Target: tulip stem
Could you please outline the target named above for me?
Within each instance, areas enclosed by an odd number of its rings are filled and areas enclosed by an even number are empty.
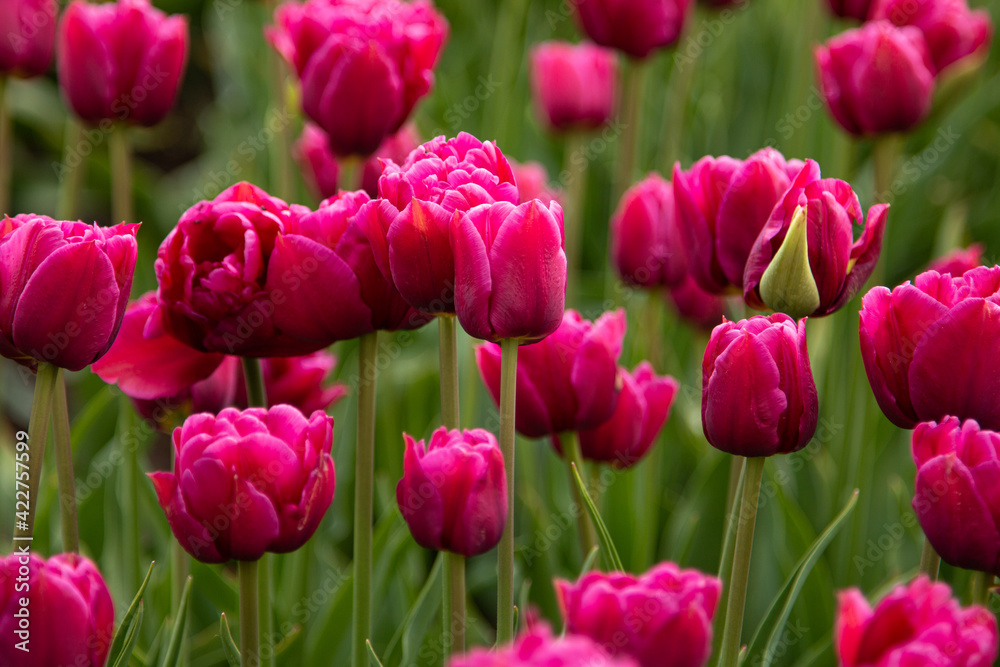
[[[465,558],[462,554],[444,553],[445,558],[444,563],[446,570],[444,580],[443,617],[445,625],[442,654],[443,664],[447,664],[449,655],[465,653],[466,619],[466,603]]]
[[[994,583],[994,574],[977,571],[973,573],[971,580],[972,590],[972,603],[976,605],[987,606],[989,599],[990,591]]]
[[[118,124],[108,136],[109,158],[111,175],[112,203],[112,217],[115,224],[122,222],[133,222],[132,197],[132,162],[131,147],[126,127]]]
[[[566,209],[564,217],[564,243],[567,260],[567,302],[575,303],[580,294],[580,278],[582,267],[582,244],[584,222],[583,218],[588,168],[588,161],[585,157],[586,153],[586,137],[582,132],[572,131],[566,137],[564,160],[564,174],[566,174]]]
[[[28,496],[26,503],[17,505],[14,511],[19,511],[26,505],[27,516],[19,515],[15,523],[14,540],[14,548],[22,546],[21,541],[30,541],[33,536],[33,527],[46,440],[52,409],[52,399],[58,368],[45,362],[39,362],[35,383],[33,402],[29,420],[28,436],[27,489]],[[19,475],[24,473],[22,466],[14,465]],[[23,490],[22,481],[19,476],[17,488]]]
[[[726,619],[723,635],[719,667],[736,667],[741,647],[741,637],[751,556],[758,504],[765,457],[751,457],[746,459],[746,466],[740,506],[732,572],[728,585],[729,590]]]
[[[623,132],[618,152],[618,175],[615,191],[617,201],[631,184],[636,162],[636,145],[640,137],[639,130],[640,109],[642,102],[644,70],[642,62],[629,59],[624,64],[623,71],[622,94],[620,105]]]
[[[361,188],[363,180],[363,165],[361,159],[356,156],[348,156],[338,160],[339,173],[338,176],[338,190],[343,191],[354,191]]]
[[[513,640],[514,626],[514,507],[515,420],[516,378],[518,343],[517,339],[503,339],[501,343],[501,368],[499,444],[504,460],[507,479],[508,507],[508,518],[498,547],[498,589],[497,644],[503,645]]]
[[[180,605],[186,581],[190,571],[190,564],[189,557],[178,539],[172,539],[170,543],[171,597],[171,618],[179,618]],[[185,667],[189,664],[189,645],[184,628],[185,636],[180,647],[178,665]],[[170,470],[176,470],[176,451],[171,446],[171,463]]]
[[[291,122],[282,122],[279,129],[274,133],[271,155],[271,174],[274,191],[277,196],[290,202],[296,199],[294,189],[295,185],[293,176],[290,147],[291,143]],[[273,112],[268,114],[264,121],[265,128],[269,129],[271,118],[282,119],[290,116],[287,91],[287,73],[284,59],[273,49],[266,49],[269,53],[271,99],[274,105]],[[272,17],[281,0],[268,0],[266,6],[268,17]]]
[[[369,664],[366,642],[371,636],[372,554],[372,530],[374,471],[374,446],[378,331],[361,336],[359,343],[359,383],[354,520],[353,663],[354,667],[365,667]]]
[[[939,568],[941,560],[935,549],[925,537],[920,561],[919,572],[928,576],[933,582],[938,579]]]
[[[578,533],[581,549],[582,558],[586,559],[592,548],[597,545],[596,531],[585,509],[583,498],[575,481],[573,467],[575,463],[576,470],[580,472],[582,478],[585,470],[583,458],[579,442],[578,433],[571,431],[564,434],[561,440],[563,448],[563,453],[569,475],[570,486],[575,505],[579,509],[578,516]]]
[[[440,383],[442,422],[449,429],[456,429],[460,427],[459,390],[457,344],[457,319],[454,315],[448,314],[437,318],[439,327]]]
[[[460,554],[447,553],[444,562],[442,621],[443,619],[443,656],[446,662],[449,654],[465,652],[465,624],[466,620],[465,597],[465,559]],[[449,430],[460,428],[459,390],[457,348],[457,331],[456,316],[449,314],[437,317],[439,326],[440,381],[442,422]]]
[[[258,588],[258,561],[238,561],[240,620],[240,650],[242,667],[259,667],[259,611]]]
[[[739,456],[731,456],[729,497],[727,503],[726,521],[719,567],[717,574],[719,579],[725,581],[732,571],[735,549],[735,541],[738,523],[737,518],[737,508],[734,504],[737,498],[741,497],[745,479],[746,465],[747,458]],[[716,627],[725,627],[727,615],[729,610],[727,605],[721,605],[716,615],[715,623]],[[722,632],[714,632],[712,655],[719,654],[722,638]]]
[[[61,518],[63,551],[67,553],[79,553],[79,542],[73,459],[65,379],[62,369],[57,369],[53,400],[53,430],[58,478],[58,487],[61,504]]]
[[[246,386],[248,402],[248,407],[267,407],[267,400],[265,384],[264,384],[260,360],[255,358],[243,357],[241,358]]]
[[[83,158],[78,157],[79,163],[71,166],[68,162],[70,155],[75,155],[82,138],[82,129],[80,125],[71,115],[67,120],[65,130],[63,160],[60,166],[58,195],[56,209],[56,218],[60,220],[71,220],[77,217],[78,202],[83,173]]]
[[[889,203],[893,197],[892,189],[901,147],[901,138],[894,135],[881,136],[874,141],[873,151],[874,171],[875,201],[879,203]]]
[[[124,590],[130,592],[138,588],[141,580],[140,569],[140,551],[138,505],[138,449],[144,440],[146,431],[138,429],[136,413],[128,398],[122,395],[119,402],[119,421],[117,427],[119,454],[122,464],[119,476],[119,495],[118,500],[122,515],[122,578],[124,582]]]
[[[12,139],[11,120],[6,100],[7,76],[0,76],[0,216],[12,213],[9,209],[11,198],[12,166]]]

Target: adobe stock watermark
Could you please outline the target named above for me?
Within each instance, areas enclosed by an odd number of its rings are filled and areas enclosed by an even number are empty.
[[[961,135],[954,131],[952,126],[939,128],[933,141],[919,153],[905,160],[900,166],[888,191],[877,193],[876,201],[887,201],[906,192],[926,175],[936,167],[959,139]]]

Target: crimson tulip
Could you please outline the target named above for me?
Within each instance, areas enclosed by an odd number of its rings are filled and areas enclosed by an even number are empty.
[[[540,43],[533,48],[530,55],[532,92],[539,113],[554,130],[565,131],[577,128],[597,128],[611,120],[614,109],[617,80],[616,59],[613,51],[588,43],[576,44],[552,41]]]
[[[870,14],[874,0],[826,0],[830,9],[835,15],[846,18],[852,18],[862,22],[867,20]]]
[[[934,260],[928,265],[927,270],[932,270],[942,274],[950,274],[954,276],[961,276],[966,272],[982,265],[983,256],[985,249],[981,243],[974,243],[963,249],[956,249]]]
[[[724,320],[726,309],[726,301],[721,295],[709,293],[702,289],[689,274],[681,284],[670,288],[666,291],[665,296],[678,315],[693,325],[709,332]]]
[[[575,0],[573,4],[583,30],[591,40],[600,45],[617,49],[634,58],[645,59],[655,50],[673,45],[679,40],[692,0]]]
[[[540,163],[532,161],[523,163],[509,160],[510,167],[514,176],[521,201],[528,201],[535,199],[542,201],[558,201],[562,206],[565,193],[549,181],[549,176],[544,166]]]
[[[0,76],[11,75],[23,78],[35,77],[45,73],[51,64],[53,54],[58,10],[57,0],[7,0],[0,10],[0,33],[3,37],[0,41]]]
[[[532,625],[510,645],[498,648],[477,648],[462,656],[449,658],[448,667],[638,667],[636,662],[626,657],[612,657],[597,643],[585,636],[573,635],[554,637],[546,624]]]
[[[612,218],[610,230],[612,256],[619,274],[626,283],[642,287],[677,286],[687,277],[687,259],[675,206],[673,185],[657,174],[653,173],[627,190]]]
[[[981,60],[988,52],[993,30],[993,25],[988,11],[984,9],[971,12],[965,0],[874,0],[871,16],[872,20],[888,20],[899,26],[913,26],[919,29],[924,35],[936,73],[940,73],[950,66],[968,58],[974,61]]]

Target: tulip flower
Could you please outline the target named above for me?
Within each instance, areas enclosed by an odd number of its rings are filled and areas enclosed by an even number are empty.
[[[842,33],[815,48],[814,57],[823,96],[831,115],[848,133],[858,136],[910,131],[927,116],[932,100],[935,70],[927,43],[920,31],[913,27],[896,28],[890,21],[880,20],[866,23],[861,27]]]
[[[556,131],[565,131],[577,128],[597,128],[608,122],[614,111],[617,77],[615,54],[610,50],[589,43],[575,44],[553,41],[540,43],[533,48],[530,55],[530,68],[533,97],[540,116]]]
[[[839,594],[839,605],[834,634],[834,643],[841,667],[879,667],[891,665],[919,664],[943,667],[988,667],[996,659],[998,651],[997,624],[992,612],[980,606],[961,607],[946,584],[932,581],[921,575],[910,584],[897,586],[873,608],[858,589],[850,589]]]
[[[409,117],[416,103],[431,90],[434,79],[433,69],[448,37],[448,24],[429,1],[376,0],[350,2],[343,0],[309,0],[304,3],[286,2],[275,11],[275,26],[264,31],[267,39],[294,69],[301,81],[303,109],[308,117],[327,132],[331,149],[339,156],[370,156],[386,138],[398,131]]]
[[[786,161],[778,151],[766,147],[742,161],[726,156],[716,158],[707,156],[698,161],[686,172],[678,164],[674,166],[673,191],[676,203],[677,224],[684,236],[691,274],[702,289],[715,294],[723,293],[731,288],[742,289],[746,262],[756,238],[767,222],[772,211],[798,173],[805,167],[797,160]],[[806,166],[811,176],[816,167]]]
[[[334,496],[335,474],[332,457],[333,419],[318,411],[308,418],[289,405],[279,405],[266,410],[258,407],[240,411],[229,407],[216,415],[205,413],[193,415],[172,433],[176,460],[174,471],[148,474],[176,539],[194,558],[210,564],[229,560],[256,561],[266,552],[285,553],[298,549],[313,535]]]
[[[971,12],[965,0],[874,0],[871,16],[872,20],[888,20],[898,26],[912,26],[918,28],[924,35],[936,73],[940,73],[948,67],[965,59],[979,60],[986,57],[994,28],[989,13],[984,9]]]
[[[563,205],[565,193],[550,183],[548,174],[543,164],[533,161],[522,163],[512,160],[508,160],[522,201],[528,201],[535,199],[542,201],[556,201]]]
[[[674,286],[682,283],[687,275],[687,260],[675,207],[673,185],[653,172],[644,180],[627,190],[611,220],[611,235],[612,256],[621,277],[628,284],[643,287]]]
[[[575,583],[556,579],[555,586],[567,632],[571,635],[586,635],[617,656],[631,657],[642,667],[701,667],[707,663],[712,646],[712,620],[722,588],[720,580],[693,570],[682,570],[672,563],[665,561],[639,576],[618,572],[611,573],[593,572],[584,575]]]
[[[927,271],[935,271],[941,274],[950,274],[954,276],[961,276],[966,272],[982,265],[982,261],[985,248],[981,243],[973,243],[966,248],[953,250],[945,255],[934,260],[927,267]]]
[[[846,18],[852,18],[863,22],[867,20],[871,11],[872,5],[875,4],[873,0],[826,0],[830,9],[835,15]]]
[[[634,58],[645,59],[655,50],[673,45],[679,40],[692,0],[577,0],[574,4],[581,27],[590,39],[599,45],[614,48]]]
[[[920,421],[938,421],[949,415],[963,419],[974,419],[985,429],[1000,429],[1000,406],[994,397],[1000,394],[1000,359],[995,351],[1000,343],[1000,306],[996,302],[1000,286],[1000,267],[977,268],[958,276],[928,271],[892,290],[879,286],[869,291],[862,300],[859,330],[862,356],[870,384],[880,407],[890,421],[901,428],[912,428]]]
[[[640,667],[636,662],[626,657],[610,657],[599,644],[584,636],[576,635],[553,637],[550,628],[543,624],[531,627],[510,645],[494,649],[478,648],[464,655],[450,658],[447,664],[450,667]]]
[[[123,224],[105,228],[79,222],[57,221],[47,217],[26,214],[0,220],[0,354],[32,368],[42,361],[72,371],[80,370],[103,356],[111,346],[120,327],[128,300],[137,256],[136,234],[139,224]]]
[[[189,41],[187,19],[184,15],[169,16],[152,6],[148,0],[119,0],[113,3],[95,4],[74,0],[66,9],[59,25],[57,55],[60,84],[67,105],[86,123],[97,124],[101,121],[122,121],[150,127],[161,121],[174,105],[186,62]]]
[[[526,437],[537,438],[566,431],[577,431],[595,428],[612,418],[621,388],[617,360],[621,353],[626,327],[625,313],[621,310],[605,313],[592,323],[573,310],[567,310],[558,329],[539,343],[521,347],[518,354],[515,419],[517,431]],[[500,397],[501,353],[498,345],[484,344],[476,348],[476,356],[481,375],[495,402],[499,405]]]
[[[706,439],[716,448],[729,453],[749,457],[758,457],[795,452],[805,446],[813,436],[817,424],[818,402],[807,351],[805,319],[797,323],[786,315],[778,313],[770,316],[757,316],[737,322],[725,321],[713,330],[703,359],[702,420]]]
[[[680,285],[670,288],[666,291],[665,296],[679,316],[694,326],[709,332],[716,326],[722,323],[726,312],[726,306],[725,299],[717,294],[709,293],[702,289],[689,274]]]
[[[777,206],[755,242],[748,258],[743,281],[745,301],[753,308],[780,311],[795,317],[828,315],[844,306],[862,287],[873,271],[878,260],[889,205],[877,204],[870,209],[865,223],[857,196],[846,182],[834,179],[810,180],[810,169],[803,169]],[[854,226],[864,226],[858,241],[853,240]]]
[[[57,19],[58,5],[55,0],[7,0],[0,10],[0,33],[3,37],[0,41],[0,76],[11,75],[23,78],[35,77],[45,73],[52,61]]]

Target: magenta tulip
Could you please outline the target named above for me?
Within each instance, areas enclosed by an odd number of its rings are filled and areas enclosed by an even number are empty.
[[[448,667],[640,667],[636,662],[626,657],[611,657],[594,641],[584,636],[574,635],[554,637],[546,624],[533,624],[509,646],[497,648],[477,648],[462,656],[451,657],[447,663]]]
[[[583,575],[575,584],[564,580],[556,580],[555,585],[567,633],[588,636],[615,656],[631,657],[642,667],[701,667],[706,664],[711,652],[712,636],[712,620],[722,588],[721,581],[696,570],[681,570],[673,563],[663,562],[638,577],[620,572],[609,573],[593,572]]]
[[[804,447],[812,437],[817,425],[818,401],[807,352],[805,320],[795,321],[781,313],[768,316],[757,316],[737,322],[725,321],[713,330],[703,359],[702,419],[705,436],[714,447],[728,453],[749,457],[756,457],[795,452]]]
[[[605,313],[593,323],[584,319],[575,310],[567,310],[555,332],[538,343],[520,348],[517,363],[515,423],[517,431],[526,437],[538,438],[563,432],[595,428],[612,418],[621,388],[617,361],[621,353],[626,327],[625,313],[621,310]],[[476,348],[476,356],[481,375],[495,402],[499,405],[500,393],[501,355],[500,346],[485,344]]]
[[[589,43],[575,44],[554,41],[541,43],[533,47],[530,56],[530,68],[533,97],[539,114],[554,130],[563,131],[575,129],[600,127],[610,120],[614,110],[617,81],[616,59],[613,51]]]
[[[305,414],[310,414],[316,411],[326,411],[348,394],[347,386],[340,384],[328,384],[328,380],[337,366],[337,357],[323,349],[314,353],[298,357],[277,357],[262,359],[262,372],[268,403],[272,405],[289,404]],[[241,372],[237,384],[236,407],[244,408],[248,406],[246,395],[246,383]]]
[[[889,20],[870,21],[859,28],[842,33],[815,47],[814,53],[817,75],[827,107],[835,120],[848,133],[858,136],[910,131],[926,117],[930,109],[934,87],[934,68],[926,41],[918,29],[911,27],[896,28]]]
[[[830,9],[835,15],[846,18],[852,18],[862,22],[867,20],[875,3],[874,0],[826,0]]]
[[[887,19],[898,26],[913,26],[919,29],[924,35],[937,74],[952,65],[969,58],[973,61],[983,60],[988,52],[993,30],[992,20],[986,9],[971,11],[964,0],[877,0],[873,3],[872,20]]]
[[[815,180],[807,167],[798,175],[775,209],[755,242],[748,258],[743,281],[745,301],[755,309],[780,311],[795,317],[827,315],[839,309],[855,296],[870,276],[878,261],[889,205],[878,204],[870,208],[866,224],[857,196],[848,183],[834,179]],[[855,242],[853,236],[856,225],[864,229]],[[813,171],[818,174],[818,165]]]
[[[687,259],[675,206],[673,185],[657,174],[653,173],[625,192],[611,220],[610,232],[612,257],[620,275],[627,284],[650,288],[679,285],[687,275]]]
[[[87,665],[93,667],[103,667],[110,649],[115,619],[112,597],[100,573],[93,562],[77,554],[57,555],[45,560],[35,554],[15,553],[0,558],[0,633],[5,638],[0,644],[0,664],[12,667],[43,667]]]
[[[188,31],[187,19],[184,15],[170,16],[152,6],[148,0],[121,0],[111,3],[93,5],[81,0],[74,0],[65,11],[59,25],[57,55],[60,84],[66,102],[83,121],[94,125],[104,121],[122,121],[150,127],[161,121],[174,105],[187,59]]]
[[[669,288],[664,295],[678,315],[692,325],[710,332],[716,326],[722,323],[726,312],[726,301],[721,295],[709,293],[702,289],[689,274],[680,285]]]
[[[993,398],[1000,394],[1000,358],[995,352],[1000,344],[1000,267],[979,267],[957,277],[928,271],[892,290],[879,286],[869,291],[862,300],[859,329],[862,355],[870,384],[880,407],[888,419],[901,428],[912,428],[920,421],[938,421],[949,415],[963,419],[975,419],[983,428],[1000,429],[1000,404]]]
[[[3,37],[0,41],[0,77],[8,75],[24,78],[35,77],[45,73],[51,64],[54,46],[58,9],[57,0],[7,0],[0,9],[0,33]]]
[[[459,431],[441,427],[433,433],[428,446],[405,433],[404,473],[396,488],[397,503],[415,541],[425,548],[455,553],[468,557],[483,554],[497,545],[507,521],[508,509],[506,476],[503,457],[495,437],[483,429]]]
[[[982,265],[985,248],[981,243],[974,243],[963,249],[956,249],[932,261],[927,267],[927,271],[935,271],[941,274],[950,274],[954,276],[962,276],[966,272]]]
[[[318,411],[308,418],[289,405],[279,405],[266,410],[258,407],[245,410],[225,409],[217,415],[203,413],[192,415],[172,434],[176,460],[173,472],[157,472],[149,474],[175,537],[187,552],[202,562],[215,563],[233,559],[251,561],[259,559],[265,552],[286,553],[298,549],[312,536],[333,499],[335,483],[334,463],[330,455],[333,438],[333,419]]]
[[[591,40],[600,45],[617,49],[634,58],[645,58],[655,50],[673,45],[679,40],[692,0],[575,0],[573,4],[583,30]]]
[[[544,202],[549,201],[556,201],[563,205],[565,193],[549,181],[549,176],[544,166],[540,163],[532,161],[521,163],[509,159],[510,166],[515,179],[521,201],[529,201],[533,199],[537,199]]]
[[[717,294],[733,289],[742,290],[746,262],[756,238],[768,220],[773,209],[803,166],[802,162],[795,160],[787,161],[776,149],[764,148],[743,161],[726,156],[716,158],[709,156],[702,158],[686,172],[675,164],[673,179],[673,191],[676,203],[677,224],[684,236],[691,275],[705,291]]]
[[[834,634],[834,643],[841,667],[884,667],[908,665],[933,665],[937,667],[990,667],[998,654],[997,624],[992,612],[980,606],[960,607],[947,584],[931,581],[925,576],[921,576],[908,585],[897,586],[872,609],[862,593],[856,588],[839,593],[839,606]]]
[[[47,217],[26,214],[0,220],[0,354],[33,369],[40,361],[73,371],[80,370],[103,356],[111,346],[121,325],[130,292],[137,254],[136,236],[139,224],[123,224],[105,228],[79,222],[57,221]]]

